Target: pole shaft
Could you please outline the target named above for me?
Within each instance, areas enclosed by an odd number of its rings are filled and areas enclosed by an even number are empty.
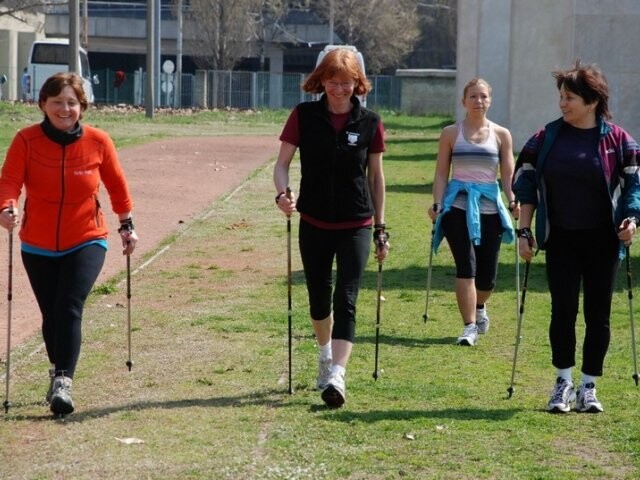
[[[381,309],[381,299],[382,277],[382,263],[380,260],[378,263],[377,286],[377,296],[376,319],[376,328],[375,351],[374,370],[373,377],[376,381],[378,377],[378,369],[379,347],[379,333],[380,329]]]

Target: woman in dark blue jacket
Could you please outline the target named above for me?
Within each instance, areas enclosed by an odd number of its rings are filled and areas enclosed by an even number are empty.
[[[604,409],[596,397],[595,380],[603,374],[603,365],[610,341],[610,310],[616,273],[626,245],[630,244],[640,217],[640,179],[638,165],[639,147],[635,140],[620,127],[608,121],[611,117],[608,108],[608,85],[598,66],[577,64],[571,69],[553,72],[560,93],[559,102],[562,117],[546,126],[527,141],[517,160],[513,189],[521,206],[519,241],[520,256],[531,262],[536,246],[546,251],[546,268],[552,306],[549,332],[552,354],[552,363],[556,368],[556,383],[547,406],[548,411],[556,413],[569,412],[573,401],[577,411],[597,413]],[[583,312],[586,326],[582,355],[582,381],[576,392],[572,378],[572,368],[575,364],[576,342],[575,324],[578,312],[581,284],[584,298]],[[536,213],[535,240],[531,230],[534,210]]]

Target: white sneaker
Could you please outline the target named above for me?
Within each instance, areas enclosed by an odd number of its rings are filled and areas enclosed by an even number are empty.
[[[489,329],[490,324],[490,320],[487,314],[486,308],[481,309],[476,309],[476,321],[477,329],[479,334],[486,334]]]
[[[458,345],[467,346],[473,346],[476,344],[478,336],[478,328],[475,323],[471,323],[464,326],[463,333],[458,337],[457,342]]]
[[[318,363],[318,374],[317,378],[316,387],[319,390],[324,390],[329,380],[330,375],[330,371],[332,363],[332,358],[319,356]]]
[[[596,389],[594,383],[588,383],[580,386],[577,393],[576,410],[580,412],[591,413],[598,413],[603,412],[603,407],[596,397]]]
[[[50,409],[53,414],[57,416],[63,416],[72,413],[74,409],[73,401],[71,395],[72,383],[72,379],[65,376],[56,376],[53,383],[53,391],[50,402]]]
[[[340,408],[345,403],[346,395],[346,388],[343,374],[333,372],[330,374],[328,382],[322,392],[321,397],[327,406],[331,408]]]
[[[551,413],[566,413],[570,411],[571,403],[575,401],[576,395],[573,383],[560,377],[558,377],[546,409]]]

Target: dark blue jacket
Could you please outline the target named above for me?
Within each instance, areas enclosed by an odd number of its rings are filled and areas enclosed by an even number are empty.
[[[625,217],[633,216],[640,218],[640,179],[638,163],[640,152],[640,148],[635,140],[622,128],[599,117],[597,124],[600,130],[598,149],[599,156],[611,202],[612,221],[615,229]],[[519,155],[516,163],[513,187],[517,200],[523,204],[533,204],[536,208],[535,229],[538,246],[544,250],[548,239],[550,227],[547,215],[547,195],[542,173],[544,164],[552,145],[565,122],[560,118],[546,125],[528,140]]]

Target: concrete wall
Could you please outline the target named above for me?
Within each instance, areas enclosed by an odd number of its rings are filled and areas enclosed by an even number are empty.
[[[489,116],[493,120],[509,128],[514,138],[514,149],[519,150],[530,135],[549,121],[559,117],[558,94],[551,72],[556,69],[570,67],[578,56],[586,63],[597,63],[604,71],[609,82],[610,94],[610,107],[614,121],[630,132],[636,139],[640,138],[640,111],[638,107],[635,83],[640,75],[640,27],[640,2],[636,0],[505,0],[458,0],[457,103],[457,117],[462,118],[463,110],[459,102],[463,85],[470,79],[477,76],[485,78],[493,87],[493,103]]]
[[[0,75],[6,75],[8,80],[6,84],[2,86],[2,100],[17,100],[20,96],[20,82],[23,69],[27,66],[31,44],[35,39],[44,37],[43,29],[44,21],[44,16],[40,15],[23,14],[21,20],[8,15],[0,15]]]
[[[416,69],[402,69],[395,72],[396,77],[400,78],[401,101],[400,110],[405,113],[413,115],[438,114],[455,115],[455,92],[456,70]]]

